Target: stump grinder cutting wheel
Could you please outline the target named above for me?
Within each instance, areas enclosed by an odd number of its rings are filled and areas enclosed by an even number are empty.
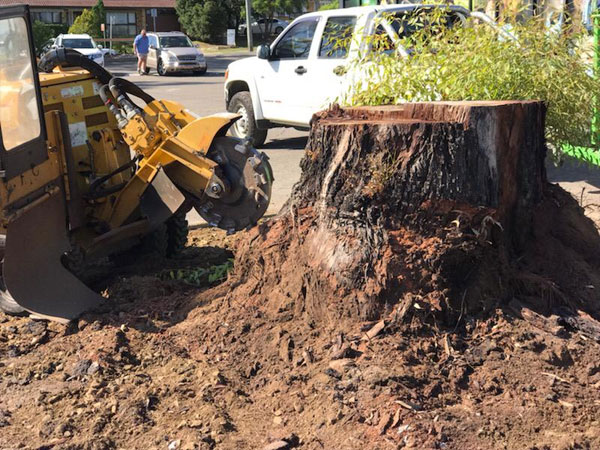
[[[181,227],[168,226],[172,220],[180,224],[186,209],[192,206],[212,225],[234,232],[254,225],[264,215],[270,200],[273,177],[267,156],[250,147],[248,142],[225,136],[228,129],[240,116],[228,113],[199,118],[179,104],[168,100],[157,100],[129,81],[112,76],[108,71],[74,50],[64,49],[52,50],[43,57],[36,68],[28,6],[0,7],[0,187],[2,275],[0,279],[0,309],[12,314],[31,313],[39,317],[67,321],[100,304],[103,298],[85,286],[65,265],[73,268],[73,263],[119,253],[137,245],[159,227],[176,230],[180,241]],[[131,100],[133,96],[145,104],[143,108]]]

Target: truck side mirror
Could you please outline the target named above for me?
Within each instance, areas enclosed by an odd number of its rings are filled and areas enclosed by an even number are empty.
[[[270,47],[267,45],[263,44],[257,47],[257,57],[260,59],[268,60],[270,58],[271,54]]]

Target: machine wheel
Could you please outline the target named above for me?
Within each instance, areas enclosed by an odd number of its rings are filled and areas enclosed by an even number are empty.
[[[110,258],[113,263],[118,266],[129,266],[139,263],[140,259],[149,256],[156,257],[153,259],[160,259],[165,257],[167,253],[168,243],[168,234],[166,224],[162,224],[152,232],[141,239],[141,242],[127,250],[111,255]]]
[[[157,65],[157,72],[159,76],[165,76],[167,73],[166,68],[165,70],[164,65],[162,59],[159,59]]]
[[[207,69],[202,69],[204,70],[194,71],[193,74],[196,75],[204,75],[207,71]]]
[[[5,235],[0,235],[0,310],[7,314],[12,315],[27,315],[28,313],[20,306],[16,302],[12,296],[8,291],[4,283],[2,272],[4,259],[5,241],[6,238]]]
[[[250,92],[246,91],[242,91],[235,94],[231,99],[228,106],[228,111],[233,113],[240,114],[242,117],[235,122],[231,128],[232,135],[241,139],[247,138],[251,139],[252,145],[257,148],[263,145],[267,136],[267,130],[262,130],[257,128],[254,114]]]
[[[166,222],[167,232],[167,246],[166,253],[167,257],[173,257],[178,255],[185,248],[187,241],[189,229],[187,220],[186,219],[186,212],[179,212],[174,215]]]
[[[140,253],[162,257],[166,257],[169,242],[168,229],[166,224],[162,224],[150,234],[144,237],[141,244]]]

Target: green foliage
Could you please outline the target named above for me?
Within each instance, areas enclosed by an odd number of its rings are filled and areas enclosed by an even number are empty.
[[[226,263],[205,268],[187,269],[181,269],[164,272],[161,276],[162,279],[178,280],[192,285],[201,287],[225,280],[228,274],[233,268],[233,260],[229,259]]]
[[[133,54],[133,48],[131,43],[129,42],[117,42],[113,43],[112,48],[120,54]]]
[[[306,4],[306,0],[253,0],[252,5],[252,10],[255,17],[261,17],[269,19],[273,18],[276,12],[282,14],[292,14],[302,12],[302,7]],[[264,36],[269,36],[273,32],[272,25],[269,21],[266,28],[263,32]]]
[[[322,5],[319,7],[319,11],[333,10],[339,8],[339,1],[335,0],[334,0],[330,2]]]
[[[241,22],[242,16],[245,17],[245,0],[226,0],[222,3],[228,15],[228,22],[227,27],[236,29]]]
[[[72,34],[88,34],[93,37],[100,37],[100,26],[96,30],[97,21],[92,10],[88,9],[84,9],[81,15],[77,17],[69,29],[68,32]]]
[[[33,37],[36,54],[40,53],[43,47],[50,39],[55,37],[59,34],[67,32],[67,27],[64,25],[46,24],[40,21],[35,21],[32,25]]]
[[[222,2],[218,2],[214,0],[177,0],[176,5],[176,10],[181,24],[188,35],[192,38],[211,43],[222,43],[229,19],[228,11]]]
[[[94,25],[94,29],[99,34],[91,36],[99,38],[102,37],[101,24],[106,22],[106,12],[104,7],[103,0],[97,0],[96,5],[92,9],[94,16],[95,23]]]
[[[419,14],[410,18],[385,17],[381,20],[395,24],[401,38],[394,44],[383,34],[376,34],[369,43],[368,50],[354,57],[349,67],[363,74],[341,102],[366,105],[393,104],[414,101],[455,100],[543,100],[547,103],[546,136],[556,159],[560,159],[560,148],[565,144],[576,146],[589,146],[593,103],[592,94],[600,92],[600,79],[591,77],[591,59],[581,44],[583,37],[572,34],[561,36],[548,32],[537,19],[511,25],[511,31],[517,39],[513,39],[491,26],[470,21],[468,26],[448,26],[447,16],[441,15],[425,19]]]

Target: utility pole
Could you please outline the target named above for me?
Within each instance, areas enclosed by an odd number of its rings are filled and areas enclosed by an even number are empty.
[[[245,0],[246,12],[246,27],[247,37],[248,49],[249,51],[253,51],[253,42],[252,40],[253,36],[251,26],[251,17],[252,11],[251,4],[251,0]]]

